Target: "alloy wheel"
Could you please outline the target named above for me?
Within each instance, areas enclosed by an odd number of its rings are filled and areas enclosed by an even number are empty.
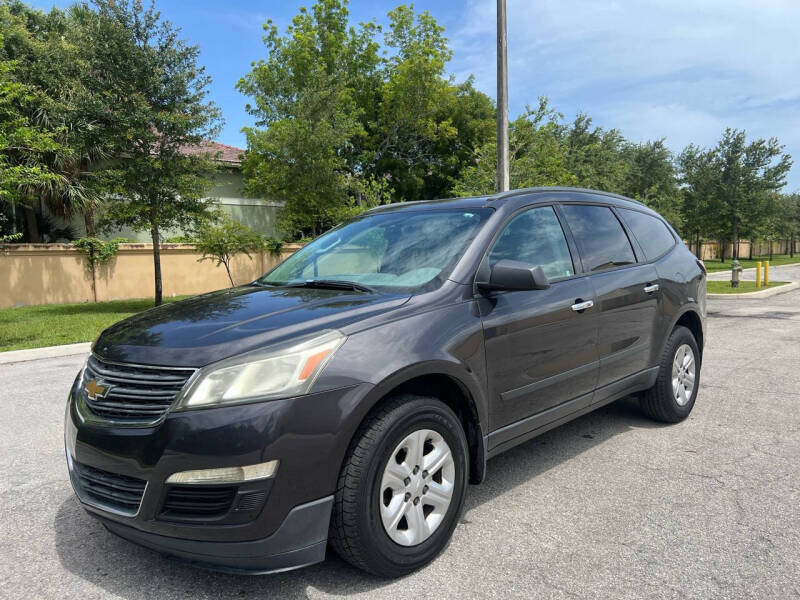
[[[685,406],[690,400],[694,391],[696,370],[696,363],[694,354],[691,347],[687,344],[683,344],[677,348],[673,362],[672,373],[672,385],[674,397],[679,406]]]
[[[389,457],[382,476],[379,498],[382,523],[387,534],[396,543],[403,546],[412,546],[420,544],[429,538],[442,522],[451,503],[455,481],[455,465],[450,447],[438,432],[427,429],[413,431],[400,442]]]

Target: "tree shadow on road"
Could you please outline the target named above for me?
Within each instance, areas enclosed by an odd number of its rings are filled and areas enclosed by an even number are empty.
[[[314,589],[333,595],[345,595],[376,590],[393,582],[367,575],[338,558],[333,551],[329,551],[326,562],[303,569],[269,576],[232,575],[197,569],[163,557],[153,551],[138,547],[107,532],[100,523],[88,515],[71,495],[62,500],[55,519],[56,548],[62,565],[72,573],[114,595],[131,600],[146,597],[172,598],[183,597],[240,598],[249,594],[285,598],[305,598]],[[486,480],[481,486],[469,486],[463,520],[469,520],[470,511],[615,436],[637,429],[660,426],[643,417],[634,399],[625,398],[512,449],[489,462]]]

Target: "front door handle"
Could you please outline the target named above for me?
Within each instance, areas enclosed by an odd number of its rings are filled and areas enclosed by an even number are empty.
[[[659,284],[652,284],[644,287],[644,292],[650,294],[655,292],[659,290],[660,288]]]
[[[571,306],[571,309],[576,312],[581,312],[585,310],[594,306],[594,302],[591,300],[586,301],[581,301],[577,302]]]

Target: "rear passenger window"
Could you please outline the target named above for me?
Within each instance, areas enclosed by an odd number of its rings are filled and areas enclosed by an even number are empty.
[[[520,261],[541,267],[546,277],[551,280],[570,276],[574,274],[573,264],[564,233],[552,207],[547,206],[530,209],[513,218],[506,226],[488,255],[489,268],[493,267],[499,260],[507,259]]]
[[[596,271],[634,263],[636,260],[629,240],[621,224],[609,207],[590,205],[582,205],[564,204],[563,208],[568,224],[578,246],[585,271]]]
[[[675,240],[665,223],[656,217],[633,210],[625,209],[618,209],[620,214],[641,246],[647,260],[653,260],[664,254],[676,244]]]

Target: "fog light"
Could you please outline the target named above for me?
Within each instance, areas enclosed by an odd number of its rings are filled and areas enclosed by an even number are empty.
[[[205,484],[228,483],[238,483],[271,478],[276,474],[279,460],[274,460],[254,465],[208,469],[193,470],[174,473],[167,478],[166,483],[171,484]]]

